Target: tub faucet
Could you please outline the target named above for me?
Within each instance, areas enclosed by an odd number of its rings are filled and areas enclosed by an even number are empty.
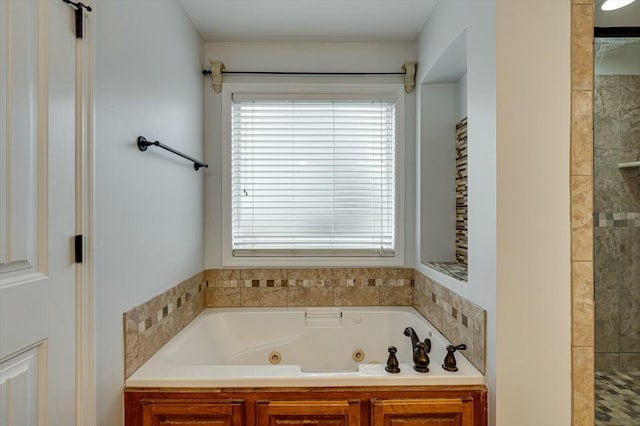
[[[416,333],[412,327],[406,327],[404,331],[404,335],[410,337],[411,339],[412,346],[412,350],[414,350],[420,341]]]
[[[412,349],[414,365],[414,370],[424,373],[429,371],[428,367],[430,362],[428,355],[431,349],[431,341],[428,337],[422,343],[412,327],[407,327],[404,331],[404,335],[410,337],[412,342]]]
[[[420,342],[420,340],[412,327],[406,327],[404,331],[404,335],[410,337],[412,345],[412,348],[414,351]],[[424,343],[426,351],[426,353],[430,353],[431,349],[431,341],[429,338],[425,338]]]

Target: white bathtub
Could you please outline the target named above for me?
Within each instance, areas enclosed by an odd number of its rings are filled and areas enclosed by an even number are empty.
[[[459,371],[451,373],[441,368],[449,342],[412,307],[341,307],[334,308],[208,308],[125,381],[127,387],[271,387],[294,386],[393,386],[416,385],[470,385],[485,384],[485,377],[459,352],[455,352]],[[430,338],[432,342],[430,373],[420,373],[413,370],[411,340],[402,333],[407,326],[413,327],[420,339]],[[384,368],[388,356],[387,347],[396,345],[401,371],[398,375],[387,373]],[[272,364],[269,357],[274,351],[281,355],[280,364]],[[364,359],[359,362],[353,360],[353,351],[363,351]]]

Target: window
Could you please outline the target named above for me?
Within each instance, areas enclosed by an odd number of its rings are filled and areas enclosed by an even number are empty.
[[[233,257],[250,256],[391,256],[395,255],[396,187],[396,100],[370,96],[295,95],[277,96],[259,94],[234,94],[231,103],[231,244]]]

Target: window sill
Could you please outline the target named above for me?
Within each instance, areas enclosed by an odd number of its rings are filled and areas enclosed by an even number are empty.
[[[246,268],[280,268],[313,267],[404,267],[404,258],[401,254],[393,257],[230,257],[223,258],[223,267]]]

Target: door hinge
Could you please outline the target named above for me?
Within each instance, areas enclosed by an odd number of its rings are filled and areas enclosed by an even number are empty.
[[[76,38],[80,39],[83,38],[83,9],[85,9],[89,12],[91,12],[92,8],[86,5],[81,2],[74,2],[70,0],[61,0],[64,2],[75,8],[75,26]]]
[[[75,246],[74,250],[75,256],[75,262],[78,263],[82,263],[83,261],[83,236],[84,235],[80,234],[75,236]]]

